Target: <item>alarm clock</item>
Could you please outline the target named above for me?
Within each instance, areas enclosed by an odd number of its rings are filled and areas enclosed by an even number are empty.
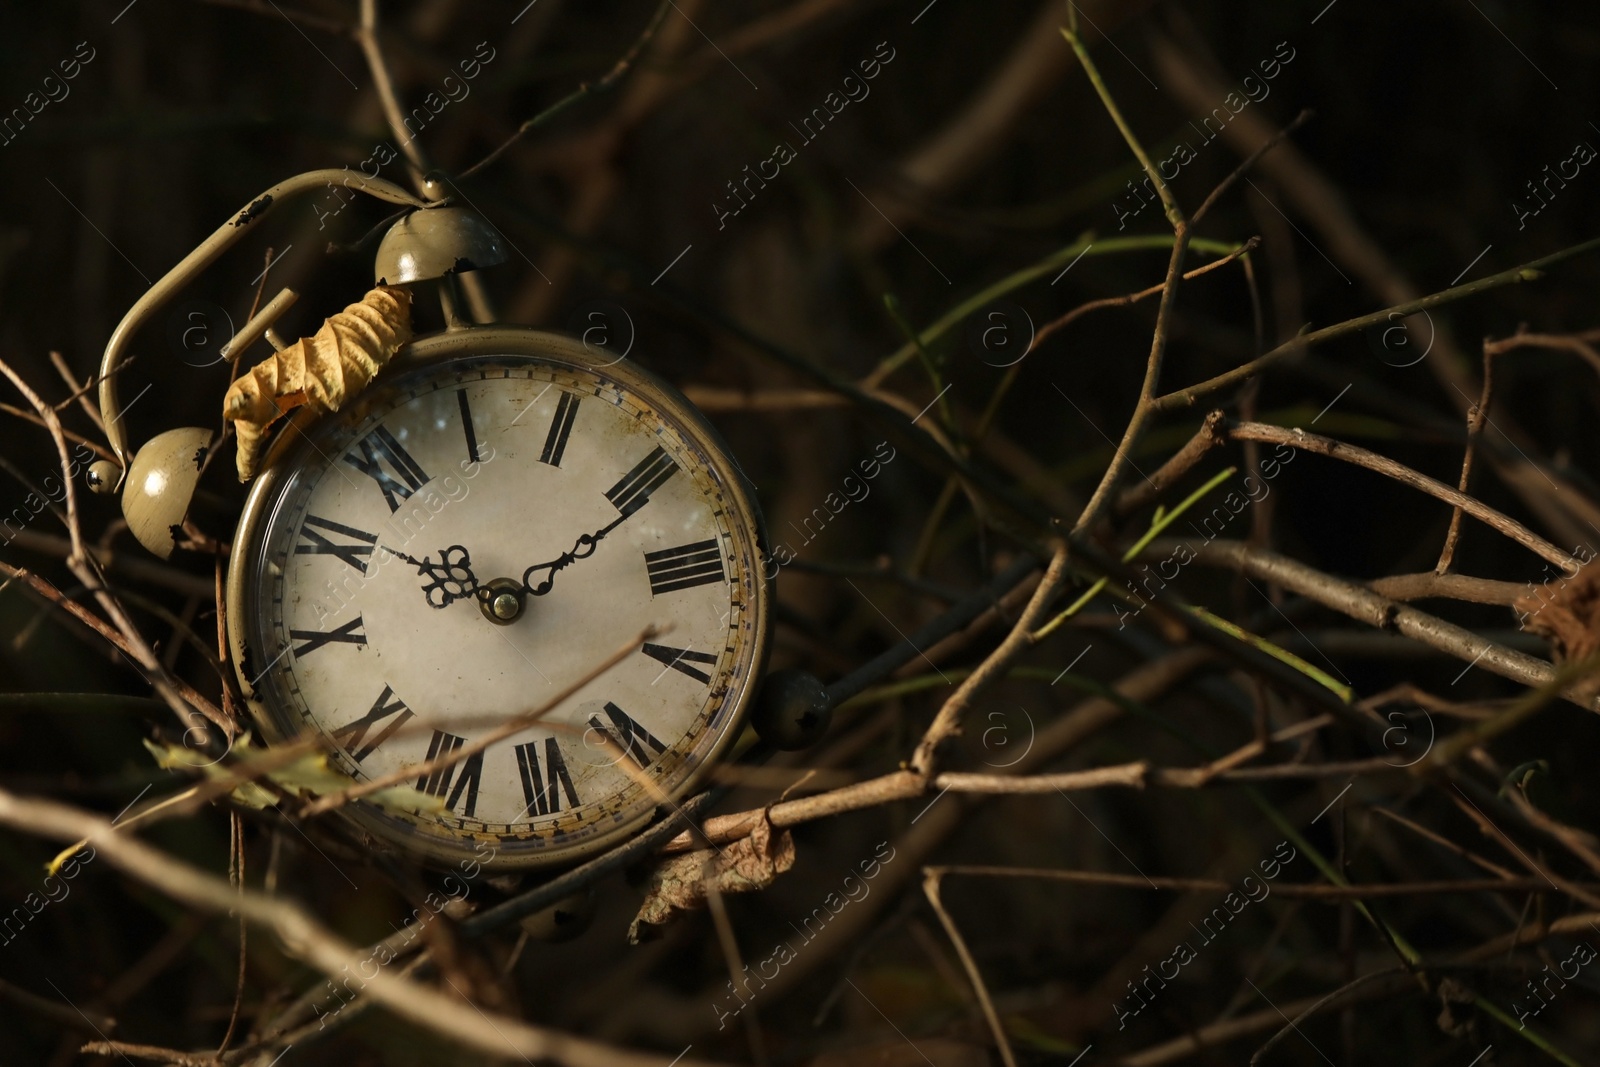
[[[771,576],[761,515],[752,489],[714,428],[680,392],[635,363],[559,333],[462,321],[453,276],[504,261],[504,241],[481,217],[456,205],[423,201],[388,183],[367,179],[361,190],[413,210],[388,230],[376,254],[375,283],[439,291],[447,327],[406,343],[367,386],[333,412],[301,411],[271,442],[242,509],[227,570],[227,624],[237,677],[256,726],[273,743],[312,738],[354,782],[401,778],[430,801],[413,809],[356,799],[337,810],[358,838],[433,866],[473,859],[500,870],[566,864],[634,834],[703,779],[739,735],[765,663],[770,631]],[[170,555],[213,434],[201,428],[171,429],[131,454],[119,414],[116,372],[138,324],[277,205],[340,172],[314,172],[285,181],[254,200],[142,297],[114,333],[102,366],[101,403],[116,464],[104,460],[89,471],[92,489],[120,492],[129,528],[153,552]],[[528,716],[579,682],[629,639],[647,633],[636,649],[510,737],[499,726]],[[294,297],[286,290],[229,342],[228,355],[262,337]]]

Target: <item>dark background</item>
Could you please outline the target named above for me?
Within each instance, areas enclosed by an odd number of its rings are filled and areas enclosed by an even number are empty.
[[[1051,5],[962,1],[682,3],[628,82],[564,113],[461,188],[516,248],[510,263],[481,274],[504,321],[572,330],[597,308],[636,340],[630,356],[690,391],[813,388],[772,350],[859,379],[903,343],[883,294],[920,330],[963,299],[1089,232],[1111,238],[1135,165],[1064,41],[1049,42]],[[1151,4],[1102,0],[1084,10],[1111,39],[1092,46],[1109,87],[1153,157],[1164,158],[1196,114],[1158,55],[1165,46],[1231,89],[1285,42],[1294,55],[1243,115],[1281,126],[1306,107],[1316,114],[1292,139],[1327,188],[1259,170],[1222,199],[1200,234],[1233,243],[1258,234],[1259,324],[1242,272],[1228,268],[1184,286],[1164,386],[1216,375],[1289,335],[1395,304],[1394,284],[1429,293],[1546,255],[1596,234],[1600,164],[1590,164],[1519,229],[1526,184],[1599,137],[1600,14],[1589,5],[1482,1]],[[70,392],[46,358],[57,350],[81,382],[94,373],[111,330],[141,291],[262,189],[298,171],[357,163],[394,142],[351,34],[355,1],[6,5],[0,41],[0,114],[23,103],[85,41],[95,58],[0,151],[0,355],[54,402]],[[1394,957],[1347,910],[1257,905],[1140,1019],[1119,1032],[1107,1003],[1171,946],[1139,939],[1173,914],[1167,894],[991,880],[950,882],[946,895],[1028,1062],[1106,1064],[1226,1016],[1263,1008],[1242,978],[1283,999],[1317,994]],[[1433,313],[1429,327],[1349,336],[1267,376],[1248,404],[1266,421],[1316,426],[1455,484],[1464,410],[1445,363],[1476,381],[1479,341],[1518,329],[1567,334],[1600,326],[1600,259],[1592,255]],[[0,956],[0,980],[40,995],[102,1005],[126,1040],[184,1048],[215,1046],[231,1008],[238,933],[228,919],[195,920],[149,889],[93,865]],[[908,872],[878,893],[852,940],[818,950],[761,1015],[772,1063],[987,1063],[989,1039],[943,933]],[[385,3],[382,42],[408,109],[486,41],[495,57],[419,135],[433,166],[462,171],[537,112],[609,69],[650,20],[652,3]],[[574,945],[527,947],[503,987],[503,1011],[622,1043],[748,1061],[746,1034],[713,1025],[727,975],[708,919],[694,914],[642,950],[621,943],[639,889],[617,879],[602,885],[595,926]],[[279,331],[306,335],[370,283],[369,251],[337,251],[385,218],[383,206],[358,201],[321,227],[311,200],[283,208],[141,333],[121,389],[134,442],[176,425],[213,424],[228,371],[186,352],[182,331],[197,308],[211,329],[244,322],[271,245],[267,296],[290,284],[305,294]],[[934,854],[950,860],[1239,879],[1283,837],[1237,790],[1022,798],[972,808]],[[1103,470],[1140,387],[1154,300],[1085,317],[1032,354],[996,420],[1007,449],[977,460],[1070,522]],[[771,530],[811,564],[910,560],[943,477],[904,457],[812,545],[786,535],[884,435],[874,421],[844,407],[733,412],[705,403],[758,488]],[[1363,471],[1303,454],[1231,538],[1262,522],[1277,548],[1332,574],[1366,578],[1431,568],[1450,513],[1443,505]],[[34,706],[15,699],[0,712],[0,786],[115,813],[147,784],[172,785],[138,743],[170,718],[109,700]],[[1321,1016],[1267,1062],[1469,1064],[1558,1062],[1485,1016],[1442,1021],[1440,998],[1416,992]],[[870,581],[871,605],[835,574],[786,569],[774,662],[836,677],[895,640],[934,614],[940,599]],[[1496,364],[1495,423],[1593,497],[1600,376],[1572,353],[1524,349]],[[0,686],[8,692],[149,693],[96,639],[15,588],[0,592]],[[799,864],[769,892],[729,902],[750,960],[919,811],[915,803],[829,820],[798,831]],[[376,938],[410,909],[377,872],[355,894],[270,823],[245,827],[252,870],[279,848],[280,884],[351,938]],[[1547,759],[1553,803],[1576,826],[1595,826],[1594,715],[1558,703],[1496,751],[1502,768]],[[1007,296],[1037,326],[1086,301],[1158,284],[1167,256],[1162,250],[1087,258]],[[1500,700],[1518,688],[1449,658],[1347,653],[1332,658],[1361,697],[1406,680],[1457,700]],[[865,777],[903,760],[939,702],[923,694],[850,718],[822,762]],[[1385,916],[1425,950],[1455,951],[1515,928],[1520,899],[1396,902]],[[957,498],[935,538],[925,576],[946,589],[971,589],[1018,548]],[[331,1041],[292,1050],[283,1063],[430,1063],[455,1055],[375,1011]],[[1141,661],[1104,605],[1029,662],[1054,673],[1090,644],[1081,672],[1106,683]],[[0,997],[0,1064],[74,1063],[83,1033]],[[1062,763],[1075,768],[1132,759],[1191,766],[1205,758],[1146,720],[1129,717]],[[45,434],[9,415],[0,424],[0,511],[19,505],[54,462]],[[1358,850],[1367,879],[1468,876],[1456,861],[1375,829]],[[1600,1057],[1594,976],[1586,972],[1538,1022],[1579,1063]],[[164,583],[128,582],[138,619],[165,649],[177,617],[210,640],[213,605]],[[932,347],[962,412],[981,411],[1001,373],[961,328]],[[1529,506],[1530,494],[1481,470],[1474,492],[1568,549],[1600,546],[1600,529]],[[262,936],[252,941],[245,1024],[315,980]],[[1469,522],[1457,559],[1461,572],[1517,582],[1547,578],[1536,558]],[[228,818],[220,808],[149,832],[149,839],[215,871],[226,867]],[[883,42],[895,57],[811,144],[787,131]],[[1008,731],[1045,723],[1078,698],[1039,682],[1013,682],[987,698]],[[1227,576],[1194,570],[1182,579],[1187,599],[1276,630],[1259,595]],[[1162,710],[1222,751],[1248,740],[1248,723],[1181,691]],[[726,185],[783,137],[798,157],[719,230]],[[0,904],[26,895],[53,845],[0,832]],[[1241,157],[1222,138],[1201,148],[1172,186],[1191,211]],[[228,461],[208,481],[204,529],[226,541],[238,500]],[[1134,460],[1148,471],[1192,433],[1205,408],[1161,421]],[[1476,849],[1477,828],[1400,783],[1394,801]],[[107,499],[84,497],[85,533],[139,557]],[[1268,791],[1303,829],[1338,785]],[[1487,631],[1515,628],[1506,608],[1451,604],[1439,613]],[[71,589],[69,574],[37,543],[0,552]],[[935,394],[914,364],[885,383],[917,410]],[[1539,962],[1474,986],[1504,1007]],[[199,653],[178,649],[175,668],[212,693],[217,679]],[[1242,1063],[1270,1030],[1190,1058]],[[1356,736],[1329,739],[1319,758],[1365,758],[1372,746]],[[979,769],[994,738],[970,726],[963,759]],[[1348,628],[1336,615],[1298,611],[1308,633]],[[210,559],[180,552],[172,566],[209,581]],[[471,950],[503,965],[515,938]],[[992,87],[1016,83],[1018,105],[993,107]],[[1126,232],[1164,232],[1152,206]],[[1328,822],[1306,832],[1334,853]],[[28,529],[60,536],[48,513]],[[75,408],[68,425],[99,439]]]

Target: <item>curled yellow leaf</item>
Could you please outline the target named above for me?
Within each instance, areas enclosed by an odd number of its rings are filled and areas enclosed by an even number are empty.
[[[315,335],[297,341],[261,363],[233,383],[224,399],[224,419],[234,422],[238,445],[237,466],[240,481],[248,481],[255,473],[269,425],[304,404],[319,412],[338,410],[346,400],[360,392],[401,346],[411,339],[409,290],[381,285],[368,292],[363,299],[326,320]]]

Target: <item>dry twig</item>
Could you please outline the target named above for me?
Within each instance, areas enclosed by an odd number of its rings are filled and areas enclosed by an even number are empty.
[[[107,862],[179,902],[218,913],[236,911],[248,921],[275,934],[287,952],[333,978],[351,968],[358,968],[369,956],[331,932],[299,905],[257,891],[243,890],[115,830],[106,819],[53,802],[23,799],[0,789],[0,823],[18,830],[60,840],[86,839]],[[556,1059],[576,1067],[667,1067],[668,1057],[642,1054],[539,1027],[504,1016],[497,1017],[424,986],[378,969],[365,985],[366,993],[393,1011],[460,1044],[493,1055]],[[688,1067],[710,1067],[707,1060],[686,1057],[676,1061]]]

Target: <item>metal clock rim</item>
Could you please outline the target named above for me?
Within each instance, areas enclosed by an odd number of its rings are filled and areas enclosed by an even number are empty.
[[[736,695],[725,726],[697,767],[668,793],[675,802],[691,794],[736,743],[759,687],[771,645],[773,581],[768,572],[769,540],[753,487],[717,430],[693,404],[670,384],[633,361],[618,361],[570,336],[526,327],[471,326],[418,337],[401,349],[373,384],[374,389],[401,377],[459,359],[496,356],[533,357],[610,377],[626,388],[637,390],[697,441],[728,497],[738,523],[751,532],[758,573],[752,576],[750,672]],[[289,739],[257,696],[246,670],[246,632],[254,604],[248,579],[252,563],[245,558],[256,541],[259,525],[281,497],[288,471],[280,462],[319,420],[305,416],[294,419],[274,441],[239,518],[226,580],[227,631],[236,675],[252,719],[272,744]],[[468,832],[457,842],[420,830],[400,841],[391,818],[367,811],[357,802],[340,808],[338,813],[354,829],[392,850],[438,866],[472,861],[495,871],[565,867],[640,833],[661,814],[659,805],[582,843],[548,855],[498,852],[490,861],[471,845],[480,839]]]

